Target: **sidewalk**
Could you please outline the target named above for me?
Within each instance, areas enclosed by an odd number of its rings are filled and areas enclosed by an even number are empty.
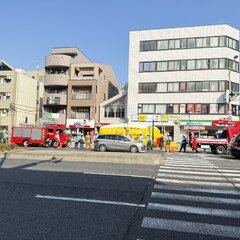
[[[0,158],[34,159],[39,160],[59,159],[63,160],[72,161],[70,160],[77,161],[83,161],[104,162],[136,164],[146,164],[150,165],[154,164],[159,164],[164,161],[164,153],[157,150],[152,150],[148,152],[142,153],[117,152],[108,152],[90,151],[66,148],[61,150],[55,149],[19,149],[13,152],[0,153]]]

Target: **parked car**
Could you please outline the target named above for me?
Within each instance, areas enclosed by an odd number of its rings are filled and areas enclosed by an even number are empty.
[[[113,151],[129,151],[133,153],[140,152],[144,152],[146,151],[145,146],[141,143],[137,142],[129,137],[121,135],[113,134],[102,134],[101,136],[100,134],[94,142],[94,148],[95,150],[99,150],[103,152],[108,150]]]
[[[235,134],[232,138],[228,146],[228,151],[236,158],[240,159],[240,134]]]

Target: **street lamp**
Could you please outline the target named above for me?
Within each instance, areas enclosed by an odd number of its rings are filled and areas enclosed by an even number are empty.
[[[233,66],[234,62],[238,57],[238,55],[236,55],[233,57],[233,61],[231,61],[228,74],[228,80],[229,84],[228,85],[228,89],[226,91],[226,100],[229,106],[228,105],[228,110],[230,116],[231,114],[231,95],[232,97],[231,88],[231,79],[230,77],[232,69],[233,71]]]

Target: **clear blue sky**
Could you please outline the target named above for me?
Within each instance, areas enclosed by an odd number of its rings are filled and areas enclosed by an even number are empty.
[[[44,68],[44,60],[45,56],[49,55],[52,47],[63,47],[70,46],[77,47],[91,60],[96,63],[102,63],[112,65],[118,80],[122,87],[127,82],[128,72],[129,31],[134,30],[160,28],[217,24],[226,23],[236,28],[240,29],[240,0],[144,0],[52,0],[7,0],[0,3],[1,28],[0,49],[0,59],[4,60],[14,67],[28,70],[32,70],[36,69],[37,59],[40,59],[40,68]]]

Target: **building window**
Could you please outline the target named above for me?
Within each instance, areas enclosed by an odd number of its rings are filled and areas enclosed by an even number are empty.
[[[224,47],[226,46],[226,37],[224,36],[220,36],[219,39],[219,46]]]
[[[168,49],[168,41],[166,40],[161,40],[159,41],[158,42],[158,49],[161,50]]]
[[[203,38],[197,38],[196,41],[196,47],[199,48],[203,47]]]
[[[218,113],[221,114],[225,114],[225,105],[223,102],[222,104],[218,104]]]
[[[210,36],[212,37],[189,38],[179,39],[171,39],[157,40],[153,40],[141,41],[140,44],[140,51],[152,51],[157,50],[176,49],[197,48],[221,47],[228,47],[234,49],[238,51],[239,49],[239,41],[236,40],[229,37],[223,36],[216,36],[214,37]]]
[[[157,71],[167,71],[168,69],[168,62],[157,62]]]
[[[187,47],[187,39],[181,39],[181,48],[184,49]]]
[[[213,47],[217,47],[218,45],[218,37],[211,37],[210,42],[210,46]]]
[[[190,92],[194,92],[195,88],[195,82],[187,82],[187,91]]]
[[[218,82],[216,81],[212,82],[210,82],[210,91],[218,91]]]
[[[202,104],[202,114],[209,114],[209,104]]]
[[[156,104],[156,113],[159,114],[165,114],[166,112],[166,105],[162,104]]]
[[[155,113],[155,105],[153,104],[143,104],[142,109],[142,113]]]
[[[139,93],[152,93],[156,92],[156,84],[154,83],[139,83]]]
[[[218,65],[218,59],[210,59],[210,69],[218,69],[219,68]]]
[[[188,60],[187,63],[187,69],[190,70],[194,70],[195,68],[195,60]]]
[[[181,70],[186,70],[187,68],[187,61],[185,60],[181,60],[180,62]]]
[[[210,38],[209,37],[205,37],[204,39],[203,37],[203,47],[210,47]]]
[[[173,104],[167,104],[166,109],[166,113],[169,114],[173,114]]]
[[[209,82],[203,82],[203,87],[202,91],[209,91]]]
[[[167,92],[167,83],[157,83],[157,92]]]
[[[196,47],[196,43],[195,38],[189,38],[187,41],[187,47],[190,48],[195,48]]]
[[[175,49],[175,40],[169,40],[169,49]]]

